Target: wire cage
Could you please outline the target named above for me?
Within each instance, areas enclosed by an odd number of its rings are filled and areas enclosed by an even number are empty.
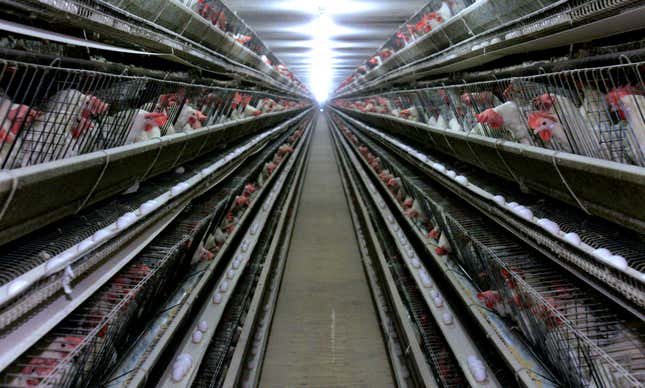
[[[195,83],[188,83],[56,67],[2,60],[0,64],[0,86],[2,93],[0,104],[0,168],[24,167],[165,136],[180,132],[187,132],[236,119],[256,117],[262,114],[304,106],[305,102],[261,92],[236,90]]]
[[[337,106],[367,113],[377,112],[383,104],[386,112],[397,117],[411,119],[400,110],[413,108],[425,114],[425,122],[435,129],[450,130],[515,141],[536,146],[634,165],[645,166],[645,87],[643,81],[644,61],[610,66],[570,70],[525,77],[516,77],[491,81],[468,83],[421,89],[386,93],[376,96],[337,100]],[[387,108],[387,102],[404,101],[406,105],[393,111]],[[424,115],[417,114],[417,121],[424,121]]]
[[[182,233],[165,233],[163,237],[159,238],[106,285],[56,327],[46,338],[27,351],[24,355],[5,371],[3,385],[8,386],[42,385],[47,386],[78,386],[93,382],[98,383],[143,328],[146,321],[145,317],[153,313],[158,304],[149,302],[156,300],[163,301],[182,271],[178,270],[185,258],[186,238]]]
[[[388,170],[393,176],[400,177],[405,196],[414,199],[418,212],[424,215],[412,217],[414,224],[429,238],[440,241],[440,232],[446,235],[452,256],[481,292],[478,296],[484,305],[492,310],[512,326],[517,327],[527,340],[547,362],[566,386],[639,386],[644,382],[645,354],[642,349],[642,328],[627,321],[610,307],[561,271],[516,242],[507,232],[471,209],[467,208],[446,196],[445,191],[436,188],[387,156],[382,148],[373,149],[382,159],[379,164],[383,170]]]
[[[233,193],[243,190],[245,180],[233,179],[228,186],[214,194],[199,200],[184,211],[178,220],[158,237],[124,269],[36,345],[29,350],[4,372],[2,386],[46,385],[65,386],[85,386],[100,382],[110,374],[112,368],[128,350],[130,345],[145,328],[156,312],[186,273],[192,257],[201,257],[196,254],[209,230],[223,222],[226,211],[233,205]]]
[[[477,56],[489,49],[512,45],[553,31],[595,21],[605,17],[616,15],[633,6],[638,6],[638,2],[633,0],[579,0],[563,1],[545,0],[536,2],[526,1],[490,0],[492,1],[478,1],[468,6],[433,32],[420,35],[425,38],[415,40],[411,38],[416,25],[406,23],[385,45],[398,51],[398,47],[415,47],[409,52],[403,52],[399,55],[392,55],[392,64],[385,69],[362,79],[360,70],[342,83],[337,92],[352,88],[357,89],[376,86],[385,79],[406,74],[415,74],[432,68],[448,69],[445,65],[456,60]],[[416,14],[413,19],[422,18],[421,14]]]

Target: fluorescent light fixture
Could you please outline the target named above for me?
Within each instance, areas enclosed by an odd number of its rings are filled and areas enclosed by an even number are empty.
[[[322,104],[327,100],[331,85],[332,73],[332,51],[330,38],[336,27],[331,17],[324,7],[320,5],[319,12],[319,17],[314,21],[312,31],[314,39],[313,41],[312,64],[312,91],[318,102]]]

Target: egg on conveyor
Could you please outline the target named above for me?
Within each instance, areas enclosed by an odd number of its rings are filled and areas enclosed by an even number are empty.
[[[581,243],[581,239],[578,234],[574,232],[570,232],[565,234],[564,237],[565,240],[573,245],[578,247]]]
[[[456,181],[460,184],[466,186],[468,185],[468,179],[464,176],[460,175],[456,177],[455,180]]]
[[[539,225],[545,230],[551,233],[552,234],[556,235],[559,233],[560,229],[558,225],[558,224],[551,220],[550,219],[542,218],[537,221],[538,226]]]
[[[499,195],[495,195],[493,198],[494,202],[496,202],[498,205],[503,206],[506,204],[505,199],[503,196]]]
[[[105,229],[101,229],[94,233],[93,237],[92,235],[92,240],[96,243],[100,242],[104,240],[111,235],[110,231],[104,228]]]
[[[116,225],[118,230],[122,230],[128,227],[134,223],[137,219],[137,216],[132,212],[128,212],[118,218]]]

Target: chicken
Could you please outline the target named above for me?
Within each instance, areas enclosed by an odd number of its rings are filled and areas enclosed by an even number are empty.
[[[265,164],[262,171],[262,176],[263,174],[265,178],[269,178],[273,173],[277,167],[276,163],[273,162],[269,162]]]
[[[57,337],[44,349],[37,355],[30,357],[20,371],[21,376],[13,378],[10,383],[10,386],[21,386],[23,387],[40,385],[44,378],[50,375],[59,364],[76,348],[83,342],[83,337],[70,335]],[[59,375],[64,374],[61,370]],[[50,380],[49,383],[56,383]],[[69,368],[68,365],[63,368]]]
[[[539,136],[543,140],[545,144],[551,144],[552,137],[556,138],[557,149],[563,149],[569,152],[573,151],[570,146],[566,135],[560,123],[555,116],[550,113],[543,111],[539,111],[537,112],[532,112],[528,118],[528,126],[532,129],[534,134]]]
[[[448,123],[448,129],[452,130],[453,131],[457,131],[461,132],[463,130],[461,125],[456,117],[452,117]]]
[[[525,124],[519,108],[512,100],[492,108],[490,108],[481,113],[476,115],[476,118],[479,123],[485,124],[494,129],[503,128],[509,132],[513,137],[516,140],[523,144],[531,144]]]
[[[419,113],[416,107],[415,108],[414,106],[409,108],[401,110],[399,114],[399,117],[409,120],[414,121],[419,121]]]
[[[437,255],[442,256],[446,255],[452,251],[450,244],[447,237],[445,233],[442,232],[439,238],[439,239],[436,249],[435,247],[435,251]]]
[[[197,129],[202,128],[204,122],[207,118],[201,111],[197,110],[191,106],[187,102],[182,109],[175,123],[174,128],[177,131],[189,132],[189,131]]]
[[[99,99],[91,95],[87,95],[73,89],[67,89],[58,92],[50,98],[43,110],[43,114],[38,116],[22,138],[22,158],[20,165],[25,166],[37,163],[54,160],[77,155],[78,151],[75,147],[78,139],[83,135],[86,130],[94,126],[91,118],[106,111],[109,106]]]
[[[156,138],[161,137],[161,129],[166,123],[168,118],[166,114],[157,112],[151,113],[141,109],[123,111],[114,116],[106,118],[104,125],[109,131],[120,132],[119,128],[127,128],[124,145],[140,142]],[[128,123],[125,125],[122,123]]]
[[[412,219],[415,224],[420,225],[424,224],[427,220],[427,217],[420,204],[416,199],[413,199],[410,207],[405,212],[406,216]],[[406,204],[404,200],[404,209]]]
[[[444,22],[452,17],[452,11],[449,5],[446,1],[443,1],[441,6],[439,10],[428,13],[425,14],[415,27],[416,31],[421,35],[429,32],[435,29]]]
[[[628,123],[632,131],[637,144],[635,144],[640,152],[639,159],[645,163],[645,97],[639,94],[632,88],[627,86],[614,89],[607,94],[606,99],[612,110],[616,112],[623,119]]]
[[[0,97],[0,118],[1,122],[0,129],[0,168],[3,166],[19,134],[23,128],[28,128],[36,118],[40,117],[43,113],[39,111],[32,109],[26,105],[12,103],[8,97]]]
[[[255,185],[251,183],[247,183],[249,184],[246,184],[243,191],[243,195],[247,197],[253,198],[255,193],[256,193],[257,189]]]

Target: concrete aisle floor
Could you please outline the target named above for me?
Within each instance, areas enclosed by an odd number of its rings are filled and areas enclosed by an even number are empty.
[[[320,114],[313,140],[307,174],[270,336],[259,387],[392,387],[393,383],[388,359],[379,328],[376,312],[373,305],[362,266],[350,216],[333,153],[329,130],[324,118]]]

